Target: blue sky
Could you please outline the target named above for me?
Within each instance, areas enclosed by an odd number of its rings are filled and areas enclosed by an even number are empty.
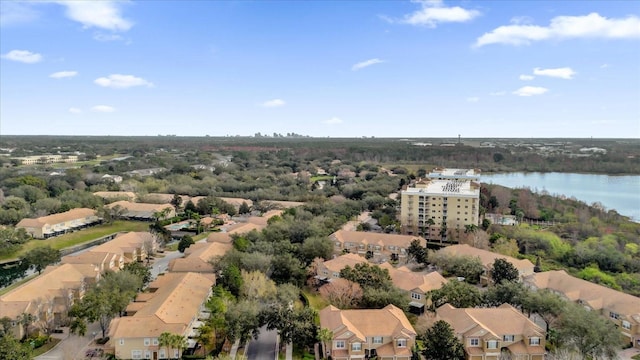
[[[139,135],[219,136],[285,133],[338,137],[510,137],[592,137],[640,138],[640,2],[631,1],[252,1],[1,1],[0,6],[0,134]]]

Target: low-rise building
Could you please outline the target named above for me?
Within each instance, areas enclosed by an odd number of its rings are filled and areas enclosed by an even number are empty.
[[[569,301],[576,302],[591,311],[595,311],[611,321],[619,328],[623,336],[636,348],[640,348],[640,298],[569,275],[563,270],[536,273],[524,278],[524,284],[529,288],[535,290],[546,289]]]
[[[101,223],[101,219],[96,214],[95,210],[86,208],[77,208],[64,212],[37,218],[27,219],[22,219],[16,226],[16,228],[22,228],[33,237],[39,239],[45,239],[88,227],[94,225]]]
[[[110,340],[105,347],[106,351],[113,354],[119,359],[172,359],[181,358],[183,350],[173,347],[160,345],[160,335],[166,332],[187,338],[189,348],[195,347],[195,342],[192,338],[197,335],[197,328],[203,323],[199,320],[204,319],[206,310],[205,304],[210,296],[215,280],[214,274],[188,273],[168,273],[159,277],[148,286],[149,292],[141,293],[126,309],[126,316],[114,319],[110,325],[109,336]]]
[[[485,268],[485,272],[481,276],[481,283],[486,285],[490,282],[491,276],[491,270],[496,259],[504,259],[513,265],[518,271],[521,279],[526,276],[530,275],[534,273],[534,264],[527,259],[519,259],[485,250],[480,249],[464,244],[459,245],[454,245],[445,247],[439,250],[439,253],[451,256],[466,256],[479,258]]]
[[[135,201],[137,196],[134,192],[118,191],[99,191],[92,194],[106,200],[112,201],[116,200],[120,200]]]
[[[462,308],[458,309],[446,303],[436,310],[436,320],[443,320],[451,325],[457,337],[462,341],[468,360],[496,360],[506,358],[524,360],[543,360],[545,352],[545,331],[509,304],[504,304],[497,308]]]
[[[334,245],[335,252],[341,252],[344,250],[364,256],[380,262],[391,260],[398,260],[406,258],[408,249],[414,240],[418,240],[421,246],[426,246],[426,240],[419,236],[378,233],[354,231],[338,230],[329,236]]]
[[[185,272],[208,273],[213,273],[213,268],[209,261],[213,258],[222,256],[234,246],[228,243],[213,242],[211,243],[195,243],[185,250],[185,257],[172,260],[168,266],[168,270],[172,272]]]
[[[47,164],[56,163],[73,163],[78,161],[78,156],[76,155],[45,154],[43,155],[38,155],[10,158],[13,160],[19,161],[21,165]]]
[[[65,324],[68,312],[73,303],[82,298],[88,285],[96,283],[100,278],[100,271],[95,266],[88,264],[64,264],[56,266],[49,266],[37,277],[0,296],[0,318],[7,317],[12,321],[12,332],[19,339],[25,335],[25,330],[30,331],[48,332],[52,329]],[[21,316],[32,315],[33,320],[26,330],[20,323]]]
[[[125,259],[123,253],[119,253],[96,251],[87,251],[79,254],[63,256],[61,262],[65,264],[90,264],[96,267],[101,273],[105,273],[107,271],[119,271],[125,266]]]
[[[174,207],[170,203],[162,204],[138,203],[127,201],[116,201],[116,202],[106,205],[107,208],[111,209],[117,206],[122,209],[122,217],[134,220],[151,221],[157,219],[161,220],[171,218],[176,216]]]
[[[100,253],[114,253],[123,256],[125,264],[126,263],[137,261],[145,261],[150,252],[154,252],[157,247],[158,241],[156,236],[148,232],[127,232],[129,233],[120,234],[113,239],[90,249],[89,252]]]
[[[411,312],[419,314],[423,313],[425,308],[431,305],[430,291],[439,289],[449,281],[437,272],[423,273],[425,272],[413,272],[409,269],[405,267],[394,268],[390,263],[385,263],[379,266],[388,271],[394,286],[406,292],[409,302]]]
[[[353,268],[356,264],[369,262],[364,258],[356,254],[351,253],[347,253],[330,260],[325,261],[319,264],[317,270],[316,279],[324,282],[328,282],[334,279],[340,278],[340,271],[348,266]]]
[[[346,360],[376,357],[381,360],[411,360],[412,350],[415,343],[416,332],[402,310],[393,305],[389,305],[381,309],[365,309],[341,310],[331,305],[319,311],[320,327],[332,331],[333,337],[327,344],[327,352],[334,360]]]

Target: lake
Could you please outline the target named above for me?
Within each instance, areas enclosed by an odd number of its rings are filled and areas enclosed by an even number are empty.
[[[486,175],[481,175],[481,182],[496,184],[512,188],[520,188],[527,187],[536,192],[546,191],[553,195],[563,195],[567,197],[573,197],[588,204],[599,202],[607,209],[613,209],[622,215],[631,217],[636,222],[640,221],[640,176],[634,175],[616,176],[589,174],[563,173],[518,173],[505,173]]]

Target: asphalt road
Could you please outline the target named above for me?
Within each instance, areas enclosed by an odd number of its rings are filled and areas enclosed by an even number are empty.
[[[167,252],[158,255],[165,255],[161,258],[156,258],[152,261],[151,274],[153,280],[157,277],[159,273],[167,272],[167,268],[170,261],[174,259],[179,258],[184,256],[184,254],[177,251]]]
[[[277,354],[276,350],[277,344],[277,330],[268,331],[265,326],[260,329],[260,334],[257,340],[255,339],[249,342],[247,354],[247,360],[272,360],[277,359]]]

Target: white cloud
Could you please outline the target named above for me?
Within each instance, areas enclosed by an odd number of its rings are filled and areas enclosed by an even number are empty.
[[[286,103],[284,100],[280,99],[274,99],[263,102],[261,105],[264,107],[271,108],[284,106]]]
[[[56,72],[49,75],[50,78],[54,78],[56,79],[72,77],[76,76],[79,73],[76,71],[58,71],[60,72]]]
[[[523,74],[519,76],[519,79],[523,81],[529,81],[534,79],[535,77],[531,75],[527,75]]]
[[[331,125],[334,125],[343,123],[342,119],[341,119],[337,117],[333,117],[329,119],[323,121],[323,123]]]
[[[113,34],[107,34],[98,32],[94,34],[93,39],[99,41],[103,42],[118,41],[123,41],[124,39],[121,35]]]
[[[98,105],[91,108],[91,110],[95,112],[110,113],[115,112],[116,110],[115,108],[110,106],[104,105]]]
[[[381,60],[377,58],[373,58],[362,62],[357,63],[352,66],[352,71],[357,71],[364,68],[377,64],[386,62],[383,60]]]
[[[410,14],[405,15],[403,19],[396,21],[398,22],[418,26],[424,26],[434,28],[440,23],[457,22],[466,22],[471,20],[481,14],[479,11],[466,9],[458,6],[450,7],[445,6],[442,0],[421,0],[413,1],[420,4],[422,8]]]
[[[127,31],[133,26],[132,22],[122,17],[120,7],[123,2],[106,0],[102,1],[84,1],[66,0],[64,1],[56,1],[57,3],[66,7],[66,16],[72,20],[82,23],[85,28],[95,27],[113,31]]]
[[[480,98],[478,97],[469,97],[465,100],[468,102],[472,103],[476,103],[480,101]]]
[[[152,83],[142,78],[136,77],[132,75],[111,74],[107,77],[102,77],[95,80],[94,83],[100,86],[114,88],[128,88],[132,87],[141,86],[153,87]]]
[[[12,1],[0,1],[0,26],[8,26],[23,23],[27,23],[37,19],[39,15],[33,8],[31,5],[32,3]]]
[[[518,24],[501,26],[479,37],[474,46],[479,47],[491,44],[526,45],[534,41],[554,39],[589,38],[640,38],[640,18],[632,15],[625,18],[607,18],[595,13],[582,16],[559,16],[551,19],[549,26],[543,26],[523,24]]]
[[[604,69],[610,67],[610,65],[606,63],[601,65],[600,64],[600,68]]]
[[[506,91],[495,91],[497,92],[492,92],[488,94],[491,96],[502,96],[506,95]]]
[[[41,54],[35,53],[25,50],[13,50],[5,54],[0,56],[3,58],[9,60],[21,62],[30,64],[40,62],[43,58]]]
[[[524,86],[513,92],[513,94],[517,95],[518,96],[528,96],[541,95],[547,92],[549,90],[546,88],[542,87],[528,86]]]
[[[566,79],[572,79],[576,72],[569,67],[562,67],[564,68],[546,69],[536,68],[532,71],[535,75],[551,77]]]
[[[82,110],[78,108],[72,107],[68,109],[68,113],[69,112],[73,114],[78,114],[82,113]],[[94,111],[96,111],[95,109]]]

